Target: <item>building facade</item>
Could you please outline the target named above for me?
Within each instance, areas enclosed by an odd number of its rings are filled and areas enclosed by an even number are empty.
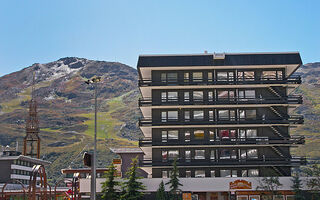
[[[138,143],[145,154],[140,166],[153,178],[167,178],[172,168],[172,163],[175,158],[179,169],[179,176],[187,178],[221,177],[291,176],[291,167],[297,167],[307,162],[305,158],[292,156],[289,149],[304,143],[304,137],[290,135],[290,129],[303,124],[303,116],[293,115],[292,111],[302,103],[302,97],[291,93],[301,84],[301,78],[292,75],[302,63],[299,52],[291,53],[236,53],[184,55],[141,55],[138,60],[139,86],[142,98],[138,101],[143,117],[138,123],[144,136]]]

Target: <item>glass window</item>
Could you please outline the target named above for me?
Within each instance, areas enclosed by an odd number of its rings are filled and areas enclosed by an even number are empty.
[[[165,111],[163,112],[161,112],[161,121],[163,122],[167,122],[167,112]]]
[[[241,173],[242,178],[243,177],[247,177],[247,170],[242,170]]]
[[[203,101],[203,91],[193,91],[193,100],[198,101]]]
[[[215,160],[215,150],[211,150],[210,153],[210,158],[211,160]]]
[[[162,161],[165,162],[167,161],[168,155],[167,157],[168,152],[166,151],[162,151]]]
[[[246,110],[246,119],[256,119],[256,110]]]
[[[190,131],[185,131],[185,142],[190,142]]]
[[[276,71],[263,71],[262,76],[264,79],[274,79],[277,77],[276,73],[277,75]]]
[[[167,81],[170,82],[177,82],[177,77],[178,77],[177,73],[175,73],[169,72],[171,73],[167,73]]]
[[[286,200],[295,200],[295,199],[294,195],[286,195]]]
[[[221,139],[228,139],[229,137],[229,130],[227,129],[221,129],[223,130],[219,130],[219,135]]]
[[[169,130],[168,133],[168,139],[175,140],[179,139],[178,138],[178,130]]]
[[[184,72],[184,82],[189,82],[189,77],[190,79],[189,75],[189,72]]]
[[[169,150],[168,152],[168,156],[169,160],[172,160],[179,157],[179,153],[178,150]]]
[[[239,132],[239,137],[242,138],[246,138],[246,131],[244,129],[240,129]]]
[[[203,140],[204,138],[204,130],[195,130],[194,133],[194,139],[199,140]]]
[[[190,101],[190,97],[189,92],[184,92],[184,102],[189,102]]]
[[[224,149],[220,150],[220,159],[230,159],[230,150],[228,149]]]
[[[240,151],[240,158],[242,159],[246,159],[247,155],[246,157],[246,150],[242,149]]]
[[[228,73],[226,72],[217,72],[217,80],[220,81],[227,81],[228,79]]]
[[[214,112],[215,111],[211,110],[209,112],[209,121],[214,121]]]
[[[210,172],[210,176],[213,177],[217,176],[215,174],[215,170],[211,170]]]
[[[184,113],[184,117],[185,121],[190,121],[190,111],[185,111]]]
[[[205,159],[205,150],[195,150],[195,159]]]
[[[254,71],[245,71],[244,74],[244,79],[247,80],[254,80],[255,75],[253,74],[255,74]]]
[[[284,195],[274,195],[274,199],[272,200],[285,200],[284,197]]]
[[[208,72],[208,80],[211,81],[213,80],[213,73],[212,72]]]
[[[195,170],[195,177],[198,178],[204,178],[205,176],[205,171],[203,170]]]
[[[218,99],[223,100],[224,99],[228,99],[229,95],[229,91],[225,90],[227,91],[218,91]]]
[[[232,170],[232,177],[237,177],[237,170]]]
[[[244,120],[245,118],[245,110],[239,110],[239,116],[240,120]]]
[[[190,150],[186,150],[185,153],[185,157],[186,161],[190,161],[191,159],[191,151]]]
[[[161,73],[161,82],[166,82],[167,80],[167,78],[166,73]]]
[[[231,170],[220,170],[220,177],[231,177]]]
[[[204,111],[200,110],[195,110],[197,111],[193,111],[193,118],[196,120],[200,120],[204,119]]]
[[[255,90],[245,90],[245,97],[248,98],[255,98]]]
[[[257,137],[257,129],[248,129],[246,130],[247,134],[248,139],[249,138],[253,138]]]
[[[161,132],[162,136],[162,142],[167,142],[167,131],[163,131]]]
[[[193,82],[202,82],[203,80],[203,73],[201,72],[193,72]]]
[[[209,101],[213,101],[214,100],[214,96],[213,93],[214,95],[213,91],[209,91],[208,94],[208,99]]]
[[[250,158],[258,158],[258,153],[257,149],[248,149],[247,152],[247,157]]]
[[[161,95],[161,100],[162,102],[166,102],[167,100],[167,93],[166,92],[162,92]]]
[[[178,92],[168,92],[168,101],[177,101],[178,99]]]
[[[231,149],[231,159],[237,159],[237,152],[234,148],[232,151]]]
[[[219,119],[220,120],[229,120],[229,110],[220,110],[218,111]]]
[[[258,177],[259,176],[259,172],[258,169],[249,169],[248,172],[248,176],[251,177]]]
[[[162,178],[168,178],[168,172],[166,171],[162,171]]]
[[[168,119],[171,120],[177,120],[178,118],[178,111],[168,111]]]
[[[188,170],[186,172],[186,178],[190,178],[191,176],[191,172],[192,171]]]
[[[214,131],[211,131],[210,129],[209,134],[209,139],[210,141],[214,141],[215,139],[214,135],[215,135]]]

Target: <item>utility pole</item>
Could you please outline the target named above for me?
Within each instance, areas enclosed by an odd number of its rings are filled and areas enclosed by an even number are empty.
[[[94,123],[94,152],[92,158],[91,177],[91,195],[90,200],[96,200],[96,156],[97,152],[96,148],[97,134],[97,93],[98,87],[97,89],[98,84],[101,80],[101,77],[95,77],[84,82],[88,84],[88,85],[93,84],[94,86],[94,98],[95,104]]]

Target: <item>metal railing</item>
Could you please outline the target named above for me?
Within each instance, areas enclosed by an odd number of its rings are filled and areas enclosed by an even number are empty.
[[[304,144],[305,142],[305,137],[303,136],[290,136],[292,137],[284,138],[279,138],[277,139],[265,137],[243,138],[216,138],[213,140],[192,140],[188,141],[176,139],[156,140],[152,140],[152,138],[151,137],[147,137],[139,139],[139,146],[143,147],[150,146],[177,146],[182,145],[180,146],[187,145],[238,145],[259,144],[272,144],[276,145],[287,144]]]
[[[286,117],[274,119],[251,119],[235,118],[231,119],[227,118],[226,119],[222,118],[216,119],[205,119],[189,121],[182,120],[176,119],[165,119],[161,121],[156,121],[151,118],[143,118],[139,119],[139,126],[154,126],[175,125],[218,125],[239,124],[302,124],[304,123],[304,119],[302,115],[291,115],[288,117]]]
[[[290,157],[286,158],[274,157],[264,157],[266,158],[238,159],[177,159],[177,165],[180,166],[210,166],[215,165],[213,166],[232,165],[250,165],[254,166],[261,165],[261,166],[266,165],[276,165],[274,166],[280,165],[291,166],[300,165],[304,165],[308,162],[307,161],[306,157]],[[140,166],[144,167],[159,166],[172,166],[173,162],[173,160],[161,160],[163,161],[149,160],[145,159],[140,161]]]
[[[211,99],[207,98],[203,99],[195,99],[191,100],[191,99],[187,100],[176,98],[164,99],[159,100],[161,101],[155,101],[157,100],[152,101],[152,98],[140,98],[139,101],[139,106],[156,106],[177,105],[230,105],[228,104],[236,105],[257,104],[302,104],[303,101],[302,96],[298,95],[289,95],[291,96],[283,97],[278,97],[256,98],[244,98],[240,97],[228,98],[219,98]]]
[[[281,79],[275,78],[254,78],[250,77],[240,78],[236,78],[220,80],[214,79],[198,79],[194,80],[190,79],[173,79],[169,80],[157,81],[149,79],[143,79],[139,80],[139,86],[157,86],[178,85],[233,85],[254,84],[301,84],[301,77],[299,76],[289,76],[291,77]]]

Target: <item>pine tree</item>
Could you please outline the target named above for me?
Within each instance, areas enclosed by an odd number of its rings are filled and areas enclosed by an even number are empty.
[[[161,181],[161,184],[160,182],[159,187],[156,194],[156,200],[167,200],[166,195],[165,189],[163,181]]]
[[[142,192],[145,188],[142,183],[138,181],[138,180],[142,178],[137,176],[137,172],[138,166],[137,167],[138,161],[137,157],[132,160],[131,166],[127,173],[127,182],[126,180],[123,184],[123,190],[124,194],[120,196],[122,200],[141,200],[145,194]]]
[[[175,159],[173,163],[173,169],[170,175],[170,181],[165,185],[170,185],[170,199],[177,200],[177,199],[181,199],[181,197],[180,196],[176,194],[179,188],[179,186],[183,186],[179,181],[178,175],[178,171],[176,159]]]
[[[295,193],[295,200],[305,200],[305,198],[303,194],[302,193],[302,183],[299,175],[298,173],[294,175],[292,180],[293,182],[292,188]]]
[[[106,180],[102,185],[102,190],[103,196],[102,194],[102,199],[107,200],[117,200],[119,196],[116,189],[114,187],[119,185],[119,182],[115,181],[115,177],[116,169],[112,162],[112,164],[109,167],[108,171],[105,176]]]

